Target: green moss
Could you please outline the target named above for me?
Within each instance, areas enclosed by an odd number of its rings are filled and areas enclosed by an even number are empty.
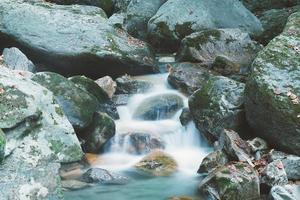
[[[64,114],[61,108],[57,106],[55,107],[55,111],[59,116],[63,117],[64,115]]]
[[[195,48],[207,43],[214,40],[220,40],[221,34],[220,30],[219,30],[211,29],[213,30],[208,30],[200,32],[200,33],[195,36],[190,36],[185,39],[184,40],[186,46],[189,47],[195,47]]]
[[[191,34],[192,32],[193,34],[193,30],[192,27],[193,23],[191,22],[186,22],[182,24],[176,24],[175,29],[176,32],[179,37],[180,38],[184,38],[186,36]]]

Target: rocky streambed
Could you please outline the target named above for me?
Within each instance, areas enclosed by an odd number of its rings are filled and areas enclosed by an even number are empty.
[[[300,58],[300,0],[277,1],[273,0],[155,0],[151,1],[135,0],[0,0],[0,102],[0,200],[114,199],[119,200],[135,199],[148,200],[168,199],[173,200],[184,199],[243,200],[253,199],[290,200],[299,199],[300,161],[300,91],[299,86]]]

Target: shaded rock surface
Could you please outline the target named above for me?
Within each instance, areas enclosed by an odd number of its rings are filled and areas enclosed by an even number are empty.
[[[121,77],[116,79],[117,86],[116,93],[117,94],[133,94],[144,93],[148,91],[153,87],[152,83],[142,80],[136,80],[130,77],[130,76],[125,75]]]
[[[241,2],[243,2],[247,8],[254,12],[267,10],[272,9],[277,9],[289,7],[300,5],[300,1],[298,0],[279,0],[281,1],[275,0],[241,0]]]
[[[253,71],[246,85],[245,94],[245,105],[248,123],[255,132],[256,135],[267,140],[268,143],[273,145],[280,150],[285,150],[295,154],[300,155],[300,122],[299,124],[300,102],[299,98],[300,96],[299,78],[300,66],[300,30],[299,26],[300,20],[300,11],[291,15],[283,33],[271,41],[259,54],[253,63]]]

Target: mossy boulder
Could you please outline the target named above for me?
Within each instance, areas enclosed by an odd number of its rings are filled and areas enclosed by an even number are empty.
[[[135,165],[135,168],[142,172],[155,176],[169,176],[177,171],[177,164],[175,160],[171,157],[163,152],[159,150],[155,150],[148,155]]]
[[[300,11],[291,15],[285,28],[282,34],[272,40],[259,54],[253,63],[253,71],[246,85],[245,94],[245,104],[247,120],[256,135],[263,138],[278,149],[284,150],[295,154],[300,155],[300,82],[299,78],[300,74],[300,52],[299,48],[300,42]]]
[[[156,63],[152,49],[148,44],[132,37],[128,33],[122,29],[114,27],[103,14],[103,9],[94,6],[74,5],[57,5],[44,2],[25,1],[14,1],[4,0],[0,2],[0,36],[0,48],[7,46],[16,46],[30,58],[35,63],[39,63],[48,70],[56,72],[68,76],[82,74],[90,77],[97,78],[105,75],[118,76],[126,73],[131,74],[139,74],[152,73],[157,71]]]
[[[237,74],[244,74],[250,71],[250,67],[258,52],[262,49],[260,45],[256,42],[251,39],[248,33],[244,32],[239,29],[214,29],[194,33],[186,37],[182,40],[177,59],[180,61],[201,62],[200,63],[212,64],[212,70],[214,70],[225,76]]]
[[[85,152],[92,153],[99,153],[100,150],[103,150],[104,145],[108,142],[108,140],[112,138],[115,134],[116,129],[115,126],[114,120],[106,114],[100,112],[96,112],[94,115],[92,124],[85,130],[79,133],[79,137],[83,140],[83,149]]]
[[[63,112],[68,118],[71,123],[76,130],[81,130],[87,127],[92,122],[94,113],[97,107],[97,101],[96,97],[92,96],[87,92],[77,87],[73,82],[62,76],[58,74],[51,72],[42,72],[35,74],[32,78],[32,80],[40,84],[50,90],[55,96],[55,98],[59,104]]]
[[[197,172],[198,173],[206,173],[210,172],[214,170],[218,167],[223,166],[229,162],[228,156],[221,150],[217,150],[207,155],[203,160]]]
[[[6,137],[2,130],[0,128],[0,164],[4,158],[5,154],[6,139]]]
[[[234,130],[241,134],[245,134],[248,128],[245,115],[244,104],[244,92],[245,84],[241,83],[225,77],[221,76],[215,76],[210,78],[206,84],[200,89],[195,92],[189,99],[189,107],[194,120],[197,126],[201,131],[208,139],[213,141],[218,139],[220,135],[225,128]]]
[[[250,165],[243,163],[234,163],[221,167],[220,167],[209,173],[207,177],[200,182],[199,189],[200,193],[204,194],[208,199],[221,200],[230,200],[253,199],[259,199],[260,195],[260,191],[259,180],[257,173]]]
[[[170,118],[176,114],[176,112],[184,106],[182,97],[176,94],[169,93],[171,94],[160,94],[152,96],[143,100],[135,109],[133,113],[133,118],[135,119],[152,120],[165,119]]]
[[[169,0],[162,5],[154,16],[149,20],[148,25],[149,41],[158,48],[167,47],[169,51],[176,50],[179,45],[181,40],[192,33],[209,29],[224,28],[239,28],[251,34],[258,34],[262,32],[262,27],[258,19],[248,10],[247,10],[239,0],[212,0],[208,1],[202,0]]]

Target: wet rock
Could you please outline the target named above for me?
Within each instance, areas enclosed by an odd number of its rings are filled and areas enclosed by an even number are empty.
[[[279,9],[274,9],[268,10],[262,13],[259,18],[263,26],[264,30],[264,31],[258,38],[258,39],[262,44],[266,45],[274,38],[280,34],[283,30],[287,22],[288,18],[291,14],[295,12],[300,11],[300,6],[295,6],[295,7]]]
[[[207,155],[203,160],[197,172],[198,173],[208,173],[214,170],[218,167],[222,166],[228,163],[229,161],[228,157],[227,156],[223,151],[219,150],[217,150]]]
[[[168,77],[168,81],[170,85],[184,93],[190,95],[198,89],[202,88],[202,87],[208,80],[211,75],[211,72],[207,69],[206,69],[204,65],[195,63],[182,62],[174,65],[172,65],[172,67],[169,71],[171,72],[170,73]]]
[[[183,107],[182,112],[179,118],[182,125],[185,126],[191,121],[192,121],[192,118],[189,108],[184,108]]]
[[[285,171],[283,163],[279,160],[275,160],[267,165],[260,175],[260,182],[262,186],[270,189],[272,186],[279,185],[283,186],[284,185],[288,184],[288,180],[287,175]]]
[[[4,158],[5,154],[6,138],[6,137],[2,130],[0,128],[0,165],[1,163]]]
[[[189,99],[189,107],[192,114],[193,118],[196,123],[197,127],[203,132],[208,139],[213,141],[218,139],[220,135],[224,128],[229,129],[236,131],[240,134],[245,134],[248,128],[245,117],[244,104],[244,84],[235,81],[225,77],[219,76],[211,77],[207,83],[200,89],[195,92]]]
[[[253,168],[247,164],[243,163],[236,163],[232,164],[218,168],[214,171],[210,172],[206,178],[202,180],[198,188],[201,193],[207,196],[207,198],[218,200],[226,200],[255,199],[260,197],[259,179],[258,176]]]
[[[133,94],[144,93],[148,91],[153,87],[152,83],[142,80],[136,80],[127,75],[121,77],[116,79],[117,86],[116,93],[117,94]]]
[[[54,71],[67,76],[80,74],[95,78],[107,75],[116,76],[124,74],[140,74],[151,73],[157,70],[154,54],[149,45],[132,37],[123,30],[115,27],[109,23],[102,9],[94,6],[74,5],[58,5],[40,2],[39,3],[18,1],[3,0],[0,4],[1,15],[0,34],[1,34],[0,41],[1,47],[10,46],[16,46],[28,56],[34,63],[38,63],[46,67],[47,70]]]
[[[129,178],[123,176],[109,171],[104,169],[98,168],[92,168],[90,169],[82,175],[81,180],[88,183],[109,184],[107,185],[121,185],[126,184],[129,182]]]
[[[100,78],[95,81],[107,94],[109,98],[112,98],[116,91],[117,85],[115,81],[110,77],[109,76],[105,76],[105,77]]]
[[[97,101],[96,97],[81,89],[76,86],[73,82],[62,76],[58,74],[50,72],[42,72],[35,74],[32,78],[32,80],[40,84],[50,90],[55,96],[55,98],[59,104],[63,112],[68,118],[71,123],[76,130],[82,130],[88,127],[91,122],[92,122],[94,113],[97,107]]]
[[[35,72],[36,70],[36,68],[34,64],[18,49],[14,47],[10,48],[5,48],[3,51],[3,64],[10,69],[15,70],[20,70],[24,71]]]
[[[285,8],[295,6],[300,4],[300,1],[298,0],[279,0],[281,1],[275,0],[241,0],[245,5],[247,8],[254,12],[262,11],[266,10],[275,9]]]
[[[276,186],[272,187],[269,197],[270,200],[296,200],[298,199],[298,195],[291,189],[290,185],[285,185],[287,186]]]
[[[127,105],[130,97],[132,95],[124,94],[120,94],[118,95],[114,95],[112,99],[112,100],[116,106],[120,106]]]
[[[114,0],[47,0],[47,1],[59,4],[66,5],[77,4],[81,5],[85,5],[96,6],[101,8],[105,11],[107,15],[111,15],[113,11],[114,4]]]
[[[144,100],[138,105],[133,114],[133,118],[138,119],[150,120],[165,119],[170,118],[175,115],[177,111],[183,107],[183,101],[181,97],[179,95],[169,93],[171,94],[161,94],[149,97]]]
[[[80,138],[84,140],[83,146],[83,150],[86,152],[91,153],[99,153],[99,152],[103,147],[106,142],[115,135],[115,124],[112,118],[110,118],[107,114],[99,112],[96,112],[94,115],[92,124],[85,130],[80,133],[79,134]]]
[[[177,48],[181,40],[186,36],[192,33],[204,30],[216,28],[239,28],[249,33],[254,34],[260,33],[262,31],[262,27],[258,19],[237,0],[222,1],[216,0],[205,1],[193,0],[188,0],[184,1],[178,0],[170,0],[163,4],[154,16],[149,20],[148,27],[149,36],[153,45],[159,48],[168,47],[169,51]]]
[[[127,146],[126,152],[133,154],[144,154],[149,153],[153,150],[158,149],[164,149],[165,145],[161,138],[157,135],[156,134],[142,133],[130,133],[126,134],[122,134],[123,140],[122,138],[121,143],[124,143],[122,144]],[[128,145],[129,143],[129,147]]]
[[[152,1],[146,0],[131,0],[127,8],[126,15],[125,26],[128,33],[135,37],[145,40],[147,37],[147,27],[149,19],[154,16],[162,4],[166,2],[166,0],[150,0]]]
[[[229,130],[224,129],[224,130],[221,134],[219,140],[219,145],[220,149],[224,150],[229,157],[231,159],[237,161],[243,161],[248,162],[249,165],[254,166],[251,161],[252,159],[251,153],[251,149],[248,143],[242,139],[240,137],[235,131]]]
[[[212,63],[212,69],[220,73],[225,76],[237,74],[244,74],[250,70],[250,66],[257,54],[261,50],[261,46],[256,42],[252,41],[248,33],[243,32],[239,29],[214,29],[194,33],[186,37],[182,40],[180,49],[178,54],[177,59],[181,61],[188,61],[204,63]]]
[[[274,161],[279,159],[280,160],[281,160],[284,166],[287,176],[289,180],[300,180],[300,157],[299,157],[295,155],[287,154],[283,152],[277,151],[272,151],[271,156],[270,154],[270,159]]]
[[[62,188],[65,190],[70,191],[79,190],[92,186],[89,184],[81,181],[75,180],[63,180],[62,183]]]
[[[245,104],[247,120],[256,135],[265,139],[268,143],[273,145],[280,150],[284,150],[294,154],[300,155],[300,125],[299,121],[300,103],[299,99],[300,95],[300,83],[297,77],[300,76],[299,70],[300,62],[299,49],[300,39],[300,29],[298,25],[300,22],[300,11],[291,15],[283,33],[271,41],[259,54],[252,65],[253,71],[246,85],[245,94]]]
[[[163,152],[159,150],[155,150],[145,157],[138,163],[135,166],[137,169],[147,174],[149,174],[155,176],[168,176],[176,172],[177,168],[177,164],[175,160],[171,157]]]

